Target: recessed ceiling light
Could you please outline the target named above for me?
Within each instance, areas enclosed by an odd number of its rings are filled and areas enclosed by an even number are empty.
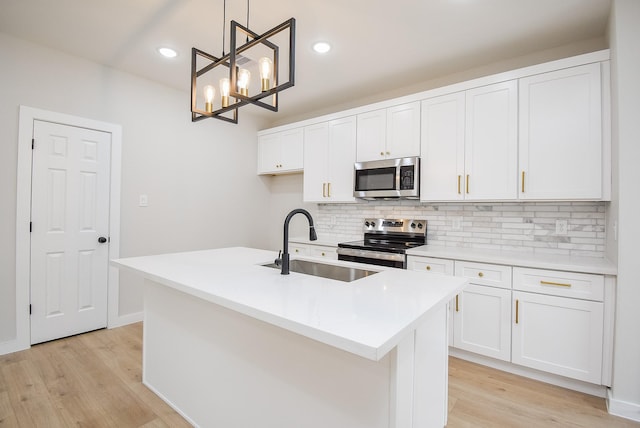
[[[314,51],[322,54],[326,53],[331,49],[331,45],[329,43],[325,42],[318,42],[313,45],[313,47]]]
[[[177,56],[177,52],[173,49],[165,47],[160,47],[162,48],[158,48],[158,52],[163,56],[167,58],[173,58]]]

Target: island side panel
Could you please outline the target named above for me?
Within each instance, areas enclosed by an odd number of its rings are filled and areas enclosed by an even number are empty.
[[[415,350],[413,410],[413,424],[414,428],[423,427],[442,427],[447,424],[448,404],[448,308],[446,304],[433,310],[415,332]]]
[[[431,310],[413,333],[405,337],[389,354],[391,361],[391,413],[390,428],[440,428],[447,424],[448,400],[448,309],[446,304]]]
[[[389,427],[389,414],[391,370],[389,356],[374,362],[259,321],[146,279],[145,286],[145,311],[143,351],[143,382],[196,426],[244,427],[253,426],[280,428],[295,427],[324,428],[328,427],[375,428]]]

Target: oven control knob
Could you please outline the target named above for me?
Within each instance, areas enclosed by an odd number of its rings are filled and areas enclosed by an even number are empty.
[[[416,228],[416,224],[415,223],[411,223],[411,228]]]
[[[366,228],[367,227],[371,226],[370,225],[370,224],[367,220],[365,223]]]
[[[418,223],[418,228],[421,229],[423,228],[423,224],[422,223]]]
[[[376,225],[376,223],[375,222],[371,222],[371,227],[375,227]]]

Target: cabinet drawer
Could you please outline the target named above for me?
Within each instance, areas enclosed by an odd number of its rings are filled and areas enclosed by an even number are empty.
[[[325,259],[337,260],[338,256],[336,250],[338,249],[335,247],[325,246],[309,245],[307,255],[314,257],[327,258]]]
[[[512,269],[510,266],[496,265],[482,263],[468,262],[463,262],[455,261],[455,275],[468,278],[470,279],[470,283],[480,285],[484,285],[502,288],[511,288],[512,284]]]
[[[408,270],[424,271],[425,272],[453,275],[454,271],[454,263],[452,260],[435,258],[416,256],[408,256]]]
[[[604,289],[604,275],[585,274],[569,272],[523,268],[514,268],[514,289],[542,294],[552,295],[598,301],[603,301]]]
[[[293,244],[289,243],[289,254],[292,255],[297,255],[301,256],[309,254],[308,247],[307,247],[303,245]]]

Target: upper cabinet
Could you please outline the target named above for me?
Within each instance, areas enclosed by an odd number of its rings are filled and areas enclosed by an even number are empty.
[[[611,200],[611,165],[609,68],[608,51],[601,51],[502,73],[427,91],[383,104],[376,104],[377,110],[360,107],[348,113],[341,112],[284,127],[278,132],[261,131],[258,149],[258,174],[274,174],[302,171],[304,158],[305,182],[305,201],[324,202],[352,201],[353,163],[416,156],[421,158],[421,201]],[[342,147],[333,141],[342,141]]]
[[[508,200],[517,198],[517,85],[515,81],[507,81],[470,90],[428,99],[422,102],[421,173],[421,201],[448,200]]]
[[[343,202],[354,202],[353,191],[353,182],[354,178],[353,167],[356,151],[356,118],[353,116],[304,127],[304,159],[303,198],[304,202],[330,203]]]
[[[258,174],[279,174],[303,171],[303,128],[297,128],[295,129],[258,136]]]
[[[603,163],[601,65],[594,63],[522,78],[519,82],[519,107],[520,111],[519,134],[519,199],[601,199],[603,195]]]
[[[405,157],[419,156],[420,152],[420,102],[414,102],[359,114],[357,118],[357,162]]]

